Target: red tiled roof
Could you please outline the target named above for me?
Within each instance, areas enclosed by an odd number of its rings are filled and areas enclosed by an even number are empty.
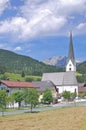
[[[11,88],[37,88],[37,86],[30,82],[26,82],[16,81],[2,80],[1,79],[0,83],[2,83]]]
[[[78,87],[78,92],[86,92],[86,87]]]

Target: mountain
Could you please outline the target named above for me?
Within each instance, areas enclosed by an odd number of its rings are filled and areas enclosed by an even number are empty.
[[[28,56],[20,55],[10,51],[6,50],[0,49],[0,70],[1,68],[0,73],[2,70],[2,69],[6,71],[6,72],[19,73],[21,74],[23,71],[25,74],[34,75],[42,75],[42,73],[47,72],[56,72],[63,71],[63,68],[54,66],[47,65],[32,58]]]
[[[67,56],[66,58],[66,56],[62,56],[56,57],[54,55],[54,57],[43,60],[43,63],[50,65],[61,66],[62,66],[62,67],[66,65]]]
[[[54,57],[43,60],[43,64],[44,63],[48,65],[51,65],[56,66],[65,67],[66,66],[67,58],[66,56],[61,56],[55,57],[54,55]],[[81,63],[81,61],[77,59],[76,58],[76,63],[77,65]]]

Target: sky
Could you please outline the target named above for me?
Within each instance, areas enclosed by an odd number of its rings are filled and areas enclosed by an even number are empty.
[[[0,49],[4,49],[12,51],[19,54],[29,56],[40,61],[44,60],[44,59],[53,57],[54,56],[66,56],[68,55],[69,41],[69,35],[71,30],[72,32],[73,38],[73,42],[75,57],[81,60],[86,60],[86,0],[0,0]]]

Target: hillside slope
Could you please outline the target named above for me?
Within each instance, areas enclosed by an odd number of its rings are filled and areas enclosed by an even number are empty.
[[[25,74],[34,75],[42,75],[42,73],[47,72],[54,72],[63,71],[63,68],[53,66],[47,65],[45,65],[45,64],[34,59],[30,57],[16,54],[16,53],[6,50],[0,49],[0,66],[2,66],[7,69],[5,70],[8,72],[18,73],[22,73],[23,70]]]
[[[79,73],[86,74],[86,61],[78,65],[77,70]]]

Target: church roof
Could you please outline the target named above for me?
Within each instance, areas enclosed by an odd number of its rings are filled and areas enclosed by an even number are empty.
[[[71,60],[73,64],[75,64],[75,60],[73,47],[72,36],[72,32],[70,32],[70,41],[69,48],[68,57],[68,61]]]
[[[77,85],[77,81],[76,76],[74,71],[70,71],[72,72],[65,72],[64,74],[63,81],[63,85]]]
[[[49,80],[53,82],[56,86],[64,86],[62,85],[66,86],[70,86],[68,85],[74,86],[72,85],[77,85],[77,81],[76,76],[74,71],[68,71],[70,72],[66,72],[52,73],[44,73],[42,77],[42,81],[46,81]]]
[[[44,73],[42,77],[42,81],[47,81],[48,80],[52,81],[55,85],[62,85],[64,72],[59,72],[61,73]]]

